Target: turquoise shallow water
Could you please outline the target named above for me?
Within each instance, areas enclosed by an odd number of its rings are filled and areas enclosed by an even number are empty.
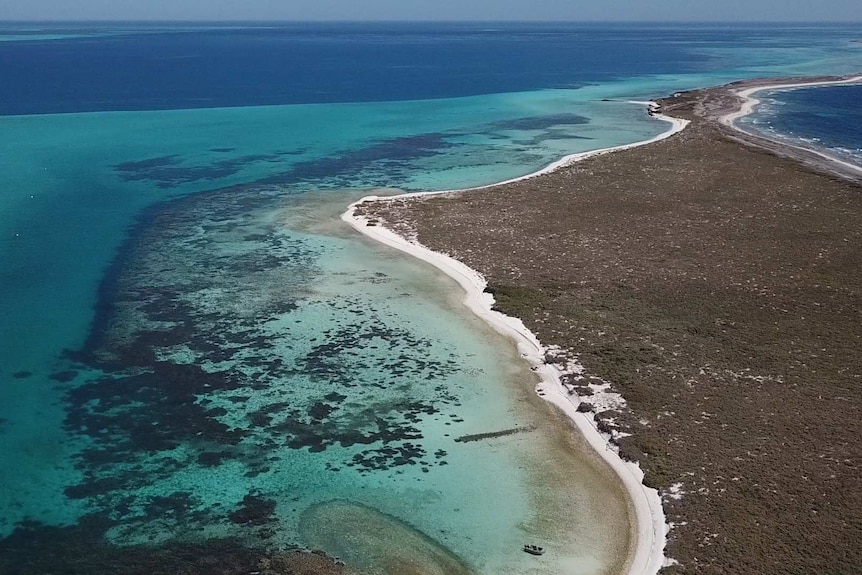
[[[92,288],[102,275],[127,227],[143,208],[161,200],[218,187],[251,182],[281,185],[287,195],[315,189],[394,187],[413,189],[442,189],[485,184],[526,173],[567,153],[631,141],[658,134],[664,126],[646,117],[641,107],[623,103],[583,103],[584,96],[570,91],[545,91],[536,93],[496,95],[445,101],[348,105],[213,109],[181,111],[83,114],[2,118],[2,133],[8,144],[0,157],[0,185],[4,191],[0,235],[4,243],[3,285],[10,293],[0,306],[18,335],[0,342],[11,371],[27,370],[45,361],[42,353],[55,354],[58,341],[64,348],[80,345],[97,295]],[[539,117],[534,126],[507,122]],[[585,118],[572,110],[591,114],[589,125],[584,125]],[[46,327],[56,336],[45,342]]]
[[[109,509],[116,524],[106,535],[119,543],[149,543],[201,528],[207,536],[233,536],[237,528],[228,517],[248,494],[277,502],[278,529],[266,540],[279,545],[298,545],[299,517],[309,506],[334,499],[354,501],[406,520],[479,567],[520,563],[519,543],[535,516],[537,478],[518,469],[542,467],[534,431],[496,442],[456,443],[459,436],[531,427],[535,412],[499,389],[502,381],[522,392],[531,390],[530,374],[513,375],[515,358],[505,344],[462,319],[443,295],[454,288],[423,271],[344,238],[300,231],[312,220],[333,219],[357,193],[346,197],[326,214],[306,215],[308,192],[319,188],[365,188],[386,184],[415,189],[480,184],[523,174],[566,153],[651,137],[665,128],[636,104],[597,101],[569,90],[427,102],[18,117],[5,119],[5,134],[23,143],[2,157],[11,217],[2,222],[7,240],[3,318],[17,336],[2,339],[7,382],[2,388],[8,454],[19,462],[5,474],[3,530],[26,518],[53,524],[73,524],[82,514]],[[169,375],[163,363],[230,374],[222,392],[199,388],[179,397],[156,385],[143,399],[111,390],[148,389],[136,374],[152,369],[172,387],[204,373]],[[621,537],[593,536],[563,557],[583,565],[613,563],[625,541],[625,514],[620,508],[608,522]],[[557,495],[585,525],[603,486],[582,493]],[[566,549],[567,535],[536,527],[542,540]],[[85,348],[91,356],[78,363],[61,360],[59,350]],[[243,436],[198,443],[196,437],[239,429]],[[174,403],[193,396],[204,410],[176,410]],[[256,182],[180,201],[200,189]],[[129,357],[128,349],[154,348],[158,358]],[[161,328],[183,324],[176,342]],[[117,239],[132,234],[117,257]],[[160,434],[139,427],[160,422]],[[147,214],[130,233],[128,229],[142,211]],[[108,364],[122,354],[124,369]],[[165,506],[181,510],[161,519]],[[327,413],[342,404],[343,418]],[[584,484],[597,482],[586,469]],[[392,419],[380,431],[378,418]],[[274,360],[281,368],[260,368]]]
[[[357,517],[393,530],[393,546],[417,544],[416,531],[443,545],[479,572],[596,572],[618,563],[627,540],[623,502],[609,479],[565,439],[567,432],[538,402],[511,346],[459,311],[451,282],[328,223],[363,189],[447,189],[486,184],[532,172],[565,154],[648,139],[667,128],[628,101],[754,75],[848,72],[860,67],[859,54],[832,40],[800,46],[783,39],[739,45],[705,42],[692,48],[713,66],[684,73],[631,74],[573,89],[550,89],[428,100],[0,117],[0,318],[0,424],[1,456],[0,535],[7,535],[24,520],[71,526],[93,512],[109,517],[105,535],[112,543],[151,543],[178,538],[232,536],[277,547],[299,544],[327,546],[372,572],[380,568],[379,552],[337,531],[338,518]],[[542,541],[552,551],[538,565],[518,549],[525,539]],[[517,430],[504,438],[454,441],[500,430]]]

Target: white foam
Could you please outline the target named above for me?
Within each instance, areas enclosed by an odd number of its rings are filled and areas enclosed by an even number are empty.
[[[737,95],[743,99],[743,104],[739,110],[724,115],[718,120],[723,124],[746,134],[756,136],[761,135],[749,132],[738,125],[736,121],[751,114],[762,102],[752,96],[758,92],[772,90],[822,86],[854,84],[862,82],[862,75],[840,80],[826,81],[778,84],[748,88],[735,91]],[[834,157],[814,149],[782,141],[782,145],[814,154],[822,158],[858,173],[862,173],[862,166],[857,165]]]

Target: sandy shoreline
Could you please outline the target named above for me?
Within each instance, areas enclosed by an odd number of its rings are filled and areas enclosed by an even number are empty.
[[[498,331],[514,338],[521,353],[542,379],[536,391],[567,415],[600,456],[614,469],[632,499],[638,535],[638,539],[631,553],[627,573],[657,573],[663,566],[674,563],[665,557],[666,521],[659,492],[643,485],[643,473],[637,464],[621,459],[615,450],[609,449],[608,436],[600,433],[591,414],[578,413],[577,406],[584,398],[574,399],[562,382],[560,370],[546,362],[546,349],[521,320],[493,311],[494,297],[484,291],[488,284],[482,274],[459,261],[409,240],[374,221],[369,224],[370,217],[356,213],[358,205],[380,199],[373,195],[354,203],[342,217],[360,232],[378,241],[426,261],[456,279],[467,293],[464,304]],[[671,128],[655,138],[622,146],[569,155],[534,173],[497,184],[462,190],[408,194],[385,199],[411,198],[493,188],[519,182],[549,174],[583,160],[611,152],[630,149],[664,140],[684,129],[691,120],[659,114],[657,104],[648,103],[657,118],[671,123]],[[763,138],[734,125],[737,120],[753,112],[758,102],[752,95],[763,90],[856,83],[862,81],[862,75],[848,78],[763,84],[759,83],[748,87],[744,84],[732,92],[740,101],[737,109],[724,112],[715,118],[721,124],[748,136]],[[862,171],[858,167],[814,150],[803,149],[847,169]]]
[[[551,173],[577,162],[604,154],[631,149],[664,140],[683,130],[690,121],[659,114],[655,102],[632,102],[647,105],[653,118],[670,123],[669,129],[650,139],[623,145],[568,155],[535,172],[498,183],[466,189],[413,193],[387,197],[367,196],[352,204],[342,216],[343,220],[368,237],[431,264],[457,281],[466,293],[464,305],[500,333],[514,339],[522,357],[530,364],[541,380],[535,389],[540,396],[553,404],[570,419],[595,452],[613,469],[629,496],[635,518],[637,538],[630,552],[626,574],[655,573],[669,561],[664,555],[667,527],[659,493],[643,484],[644,475],[637,463],[624,461],[600,431],[590,414],[576,411],[582,399],[572,393],[561,383],[561,372],[553,365],[545,362],[547,350],[521,320],[493,310],[494,296],[484,291],[488,283],[479,272],[448,256],[406,239],[386,227],[369,224],[369,218],[356,214],[358,205],[373,201],[474,191],[520,182]]]
[[[527,329],[521,320],[492,310],[494,303],[493,296],[483,291],[488,284],[480,274],[457,260],[409,241],[383,226],[368,225],[368,219],[354,214],[355,205],[378,198],[373,196],[358,201],[341,217],[359,232],[380,243],[399,250],[430,264],[458,282],[465,292],[464,305],[498,332],[511,338],[516,342],[519,353],[530,365],[540,378],[535,391],[559,408],[570,419],[599,456],[607,462],[617,475],[628,493],[636,513],[638,539],[626,573],[656,573],[666,560],[663,555],[666,527],[658,492],[643,485],[643,473],[636,464],[622,460],[596,428],[592,418],[577,411],[577,405],[562,384],[559,369],[545,362],[545,349],[532,332]]]
[[[725,114],[719,120],[722,124],[734,127],[741,130],[735,123],[739,119],[752,113],[760,101],[752,96],[758,92],[774,90],[837,85],[841,85],[852,84],[862,82],[862,75],[842,79],[805,82],[796,82],[760,85],[742,89],[734,90],[737,95],[743,100],[739,110]]]
[[[608,153],[631,149],[660,141],[670,137],[682,130],[689,124],[689,120],[676,118],[657,113],[658,105],[654,102],[637,102],[633,101],[629,103],[647,106],[651,112],[651,116],[656,119],[670,123],[672,127],[652,138],[622,145],[576,153],[567,155],[534,172],[499,182],[467,188],[418,192],[412,192],[383,197],[371,195],[363,198],[354,203],[346,213],[350,213],[355,206],[366,201],[385,200],[459,193],[489,189],[520,182],[551,173],[586,159]]]
[[[760,85],[735,91],[736,95],[743,100],[739,110],[725,114],[718,119],[720,123],[753,137],[766,137],[761,134],[746,130],[736,122],[740,119],[753,113],[760,102],[754,95],[759,92],[773,90],[855,84],[862,83],[862,75],[830,81],[796,82],[765,85]],[[815,149],[786,142],[776,142],[777,144],[804,152],[813,154],[844,169],[862,174],[862,167],[840,159]]]

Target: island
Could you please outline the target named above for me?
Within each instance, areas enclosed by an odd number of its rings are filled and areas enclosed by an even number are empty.
[[[469,191],[364,198],[352,206],[344,218],[373,238],[398,237],[405,252],[437,254],[426,258],[439,267],[465,266],[485,289],[485,300],[473,296],[471,306],[503,327],[520,323],[544,355],[533,368],[556,374],[537,385],[540,395],[566,396],[567,408],[590,421],[612,452],[643,471],[643,486],[660,493],[661,507],[638,528],[650,555],[639,566],[655,568],[657,545],[664,573],[851,573],[862,564],[859,528],[862,523],[862,419],[862,170],[816,151],[788,145],[739,128],[736,121],[755,107],[754,93],[767,88],[860,81],[862,76],[751,81],[677,94],[653,103],[650,115],[673,122],[674,127],[656,141],[566,159],[535,175]],[[668,533],[658,532],[656,517]]]

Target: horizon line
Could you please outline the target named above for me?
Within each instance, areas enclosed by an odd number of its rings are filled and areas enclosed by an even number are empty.
[[[401,24],[456,24],[460,23],[467,24],[511,24],[515,23],[532,24],[810,24],[855,25],[862,24],[862,20],[811,20],[797,19],[775,20],[747,20],[725,19],[700,20],[694,19],[636,19],[632,20],[614,19],[563,19],[559,20],[527,19],[488,20],[478,19],[295,19],[132,19],[109,18],[97,19],[0,19],[0,23],[52,23],[56,24],[71,23],[81,24],[86,23],[112,23],[157,24],[171,23],[232,24],[295,24],[306,23],[357,24],[378,23]]]

